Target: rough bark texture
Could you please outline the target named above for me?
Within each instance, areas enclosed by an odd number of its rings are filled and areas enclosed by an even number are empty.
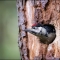
[[[60,40],[59,42],[60,38],[59,39],[60,35],[60,0],[17,0],[17,6],[18,20],[19,33],[18,40],[18,44],[20,52],[21,60],[31,60],[29,59],[38,60],[42,60],[40,59],[45,60],[59,60],[60,56]],[[29,33],[24,32],[23,30],[26,28],[31,28],[32,24],[36,23],[35,22],[43,23],[44,24],[49,24],[47,23],[52,24],[55,26],[56,30],[56,38],[53,43],[52,43],[49,45],[44,44],[40,43],[40,42],[39,38]]]

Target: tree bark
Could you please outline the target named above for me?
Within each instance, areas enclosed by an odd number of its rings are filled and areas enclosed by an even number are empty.
[[[59,42],[60,38],[59,39],[60,35],[60,0],[17,0],[17,5],[16,3],[17,7],[18,21],[19,33],[18,40],[18,44],[20,52],[21,60],[31,60],[29,59],[38,60],[53,60],[58,59],[59,60],[60,56],[60,40]],[[31,28],[31,27],[34,23],[38,22],[36,23],[40,22],[38,23],[49,24],[47,23],[52,24],[55,26],[56,32],[56,37],[53,43],[49,44],[50,45],[42,44],[39,39],[39,38],[29,33],[24,32],[23,30],[27,28]]]

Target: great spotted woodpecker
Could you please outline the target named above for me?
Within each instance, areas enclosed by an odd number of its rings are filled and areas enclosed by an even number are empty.
[[[50,24],[44,24],[44,25],[39,23],[38,24],[34,24],[31,29],[25,29],[25,31],[30,33],[38,37],[39,38],[41,43],[48,44],[52,43],[56,37],[56,31],[54,26]]]

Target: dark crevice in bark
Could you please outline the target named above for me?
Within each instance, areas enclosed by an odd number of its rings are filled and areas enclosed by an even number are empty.
[[[48,0],[48,2],[46,4],[44,9],[45,9],[46,12],[48,6],[49,6],[50,1]]]
[[[23,2],[25,0],[22,0],[22,5],[22,7],[24,3]]]
[[[25,0],[25,5],[27,1],[28,0]]]

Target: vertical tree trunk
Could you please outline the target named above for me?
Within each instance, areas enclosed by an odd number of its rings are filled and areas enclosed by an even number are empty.
[[[38,60],[42,60],[40,59],[45,60],[49,60],[49,59],[51,60],[55,59],[60,58],[60,40],[59,42],[60,38],[59,39],[60,35],[60,0],[17,0],[17,6],[18,20],[19,34],[18,39],[19,51],[20,49],[21,60],[31,60],[29,59]],[[56,40],[55,38],[54,42],[49,45],[43,44],[40,42],[39,38],[29,33],[24,32],[23,30],[26,28],[31,28],[32,24],[33,24],[37,22],[45,24],[49,24],[47,23],[52,24],[55,26],[56,30]]]
[[[25,8],[24,4],[25,6],[25,0],[24,1],[22,0],[17,0],[17,7],[18,13],[17,11],[18,15],[18,22],[19,32],[18,36],[19,34],[18,39],[18,45],[19,47],[21,60],[28,60],[28,55],[27,42],[27,34],[23,31],[26,27],[26,23],[25,19],[26,21],[25,15],[25,11],[24,6]]]

